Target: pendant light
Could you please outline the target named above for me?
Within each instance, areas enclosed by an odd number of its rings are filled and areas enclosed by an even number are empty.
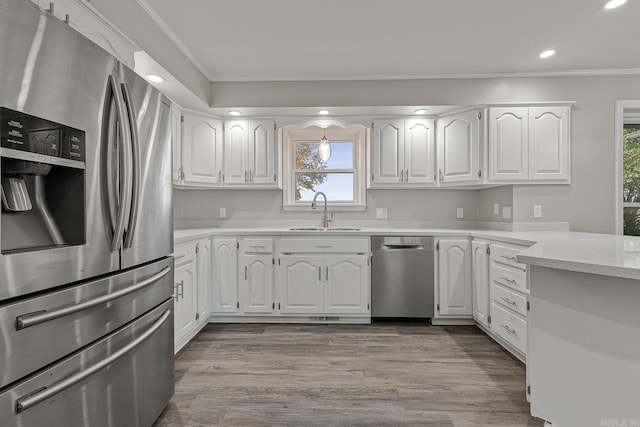
[[[329,140],[325,137],[327,136],[323,134],[323,136],[319,144],[318,149],[318,155],[319,157],[322,162],[326,162],[330,159],[331,153],[331,146]]]

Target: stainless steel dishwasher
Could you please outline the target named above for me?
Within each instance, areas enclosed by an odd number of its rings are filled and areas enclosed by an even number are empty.
[[[372,297],[372,316],[373,320],[408,319],[423,319],[432,318],[434,314],[434,237],[417,237],[397,236],[373,237],[372,239],[372,268],[371,275]]]

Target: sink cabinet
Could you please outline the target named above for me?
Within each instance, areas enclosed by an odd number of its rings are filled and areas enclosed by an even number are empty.
[[[370,321],[370,256],[369,239],[357,238],[324,238],[320,239],[298,238],[280,240],[280,253],[277,269],[277,281],[279,285],[278,304],[282,315],[310,315],[323,318],[319,320],[341,320],[345,317]]]

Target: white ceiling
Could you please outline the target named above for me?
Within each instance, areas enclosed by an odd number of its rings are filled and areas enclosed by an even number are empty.
[[[510,75],[542,75],[546,74],[640,72],[640,0],[631,0],[616,10],[603,10],[605,0],[249,0],[138,0],[159,22],[211,81],[321,80],[456,77]],[[545,60],[538,59],[538,53],[547,48],[557,48],[558,55]]]

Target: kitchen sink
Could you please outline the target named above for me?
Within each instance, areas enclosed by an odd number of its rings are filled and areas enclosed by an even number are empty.
[[[309,227],[295,227],[288,230],[293,231],[359,231],[363,230],[361,228],[349,227],[335,227],[331,228]]]
[[[288,230],[293,231],[325,231],[325,229],[324,228],[312,227],[298,227],[294,228],[291,228]]]

